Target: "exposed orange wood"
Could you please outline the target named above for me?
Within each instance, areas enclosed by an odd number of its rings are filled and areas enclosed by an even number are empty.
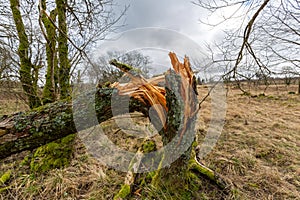
[[[128,95],[139,100],[145,104],[153,106],[157,113],[164,127],[166,127],[165,120],[166,122],[166,116],[165,111],[168,111],[165,94],[166,94],[166,89],[157,85],[161,82],[165,82],[165,78],[163,75],[149,79],[148,80],[139,75],[137,76],[132,75],[129,71],[125,71],[125,74],[131,78],[130,82],[125,84],[115,83],[110,86],[118,89],[120,95]],[[196,92],[193,86],[195,83],[195,79],[190,64],[188,57],[185,57],[183,63],[180,63],[175,53],[171,52],[170,51],[169,55],[173,69],[181,78],[181,82],[180,93],[185,104],[184,111],[184,125],[180,133],[180,141],[183,136],[189,119],[196,114],[195,109],[196,111],[195,105],[192,101],[194,100],[193,96],[194,96]]]
[[[185,132],[190,118],[197,114],[193,96],[198,93],[194,89],[195,80],[193,72],[191,68],[189,60],[187,56],[185,56],[184,61],[183,63],[180,63],[175,53],[171,52],[169,54],[174,71],[181,76],[181,89],[180,93],[183,99],[185,105],[184,110],[184,119],[183,123],[184,125],[180,133],[180,138],[179,143],[180,143]]]

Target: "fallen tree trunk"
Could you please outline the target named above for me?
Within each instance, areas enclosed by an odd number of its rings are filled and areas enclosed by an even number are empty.
[[[123,114],[128,111],[131,112],[138,111],[148,116],[148,110],[151,105],[158,104],[162,104],[165,109],[166,105],[164,96],[165,92],[164,88],[157,86],[159,82],[164,81],[164,75],[147,80],[138,76],[127,73],[132,79],[132,83],[126,84],[125,88],[122,84],[115,83],[108,87],[98,87],[75,98],[76,103],[68,100],[60,101],[42,106],[27,112],[22,112],[8,116],[2,116],[0,119],[0,159],[2,159],[16,153],[26,150],[31,150],[50,142],[96,125],[109,119],[114,115]],[[118,106],[114,106],[114,110],[112,112],[111,97],[120,105],[128,103],[128,95],[132,94],[128,104],[130,110],[118,109]],[[111,63],[126,73],[133,68],[115,61]],[[90,115],[94,109],[98,120],[97,122],[90,120]],[[163,111],[157,109],[160,119],[164,118]],[[74,115],[80,116],[80,120],[77,119],[76,124],[74,122]],[[81,97],[92,101],[88,103],[81,100]],[[76,111],[71,107],[76,104]],[[150,92],[152,97],[146,96]]]
[[[82,124],[81,128],[84,129],[95,125],[88,119],[90,110],[85,104],[81,106],[77,104],[77,111],[73,110],[71,101],[66,100],[49,104],[30,111],[29,112],[19,113],[9,116],[3,116],[0,120],[0,159],[4,158],[16,153],[26,150],[30,150],[73,133],[80,131],[75,125],[73,118],[74,114],[82,116],[80,123]],[[86,93],[84,96],[91,95],[91,99],[95,99],[95,104],[94,104],[99,124],[100,123],[109,119],[113,116],[111,108],[111,98],[113,94],[115,94],[114,98],[118,98],[119,102],[125,101],[124,96],[116,95],[119,92],[114,88],[97,88],[96,91]],[[147,106],[141,102],[133,98],[131,98],[129,103],[130,111],[138,111],[147,114]],[[122,110],[118,113],[122,115]]]

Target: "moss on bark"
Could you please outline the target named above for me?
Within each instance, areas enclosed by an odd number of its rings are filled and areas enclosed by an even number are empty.
[[[57,11],[58,15],[58,26],[59,30],[58,41],[58,45],[59,65],[59,75],[60,95],[61,99],[67,98],[70,94],[70,72],[70,65],[68,57],[68,37],[67,39],[68,33],[67,29],[66,8],[67,4],[66,0],[56,0]]]
[[[46,32],[45,38],[46,40],[46,53],[47,67],[46,80],[43,91],[43,104],[50,103],[55,101],[57,97],[57,87],[56,89],[57,81],[56,75],[57,67],[57,58],[56,43],[57,45],[56,38],[56,28],[53,23],[55,23],[57,14],[57,10],[55,7],[50,13],[50,20],[48,17],[45,12],[46,12],[46,1],[42,0],[41,3],[42,10],[40,14],[41,15],[41,19],[45,28]]]
[[[87,96],[93,102],[87,106],[87,102],[81,101],[79,96],[77,99],[76,108],[76,110],[73,110],[71,101],[67,99],[62,101],[58,101],[53,103],[44,105],[29,112],[23,113],[18,113],[11,116],[7,116],[0,119],[0,123],[2,123],[0,141],[0,159],[19,152],[36,148],[45,144],[74,133],[81,130],[89,128],[96,125],[93,121],[91,122],[91,109],[95,111],[99,122],[100,123],[109,119],[113,116],[111,106],[111,100],[113,93],[118,100],[118,102],[123,103],[127,101],[127,99],[121,96],[116,95],[118,92],[116,89],[108,88],[103,89],[99,87],[98,91],[88,92],[82,95],[86,100]],[[134,99],[130,99],[130,112],[137,111],[147,114],[148,110],[147,106]],[[77,125],[81,128],[80,130],[76,129],[73,117],[75,115],[80,117],[80,121],[76,121]],[[125,110],[121,109],[120,111],[116,110],[116,114],[124,114]],[[2,138],[9,135],[9,140],[4,139]]]
[[[32,76],[32,71],[34,67],[30,59],[28,54],[29,52],[29,47],[30,49],[28,38],[26,33],[25,28],[19,6],[20,4],[19,0],[10,0],[10,5],[13,17],[17,32],[19,40],[18,57],[19,55],[20,61],[20,80],[22,84],[23,89],[27,96],[29,101],[29,104],[30,108],[34,108],[40,106],[41,104],[39,97],[38,98],[36,87],[37,89],[37,82],[34,82]]]

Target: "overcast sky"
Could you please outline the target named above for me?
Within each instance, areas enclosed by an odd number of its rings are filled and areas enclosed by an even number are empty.
[[[122,30],[145,27],[158,27],[171,29],[186,35],[200,44],[209,43],[221,36],[221,29],[234,27],[241,24],[238,20],[230,21],[214,28],[203,24],[198,20],[207,21],[213,24],[222,21],[222,17],[226,16],[229,17],[239,5],[225,8],[218,11],[211,16],[203,9],[191,2],[194,0],[116,0],[117,3],[121,9],[126,5],[130,6],[125,16],[126,22],[126,26]]]
[[[130,51],[136,49],[141,49],[144,54],[151,56],[153,63],[161,69],[158,73],[170,67],[169,64],[168,51],[175,51],[181,58],[185,55],[192,57],[199,56],[203,56],[204,48],[205,44],[211,42],[216,36],[216,30],[206,27],[199,22],[201,15],[201,9],[189,1],[179,0],[117,0],[118,7],[121,11],[126,5],[129,7],[123,19],[125,20],[125,26],[118,30],[119,33],[126,33],[121,36],[113,34],[109,37],[115,40],[103,43],[99,49],[102,53],[113,50],[122,51]],[[142,29],[147,27],[154,27],[157,29]]]
[[[109,37],[114,39],[113,40],[100,45],[99,51],[104,54],[107,51],[131,51],[135,49],[141,50],[143,54],[149,55],[151,57],[153,64],[160,73],[170,67],[170,62],[168,56],[168,51],[174,51],[181,58],[186,55],[193,59],[201,60],[207,52],[205,45],[213,42],[222,36],[222,27],[213,28],[200,23],[199,19],[205,20],[208,16],[204,10],[194,4],[190,1],[182,0],[116,0],[119,9],[122,10],[126,5],[129,6],[124,18],[126,25],[119,30],[120,35],[113,34]],[[209,22],[213,23],[219,20],[216,15],[209,18]],[[148,29],[142,29],[148,27],[154,27],[158,30]]]
[[[201,9],[193,4],[188,0],[120,0],[117,2],[121,5],[130,5],[129,9],[126,15],[126,25],[125,29],[139,28],[142,27],[159,27],[171,29],[187,35],[200,43],[206,41],[207,41],[213,37],[213,31],[207,31],[207,26],[206,28],[198,22],[201,15]]]

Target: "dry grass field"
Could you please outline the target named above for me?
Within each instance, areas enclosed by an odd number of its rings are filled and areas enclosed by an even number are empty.
[[[17,84],[14,82],[1,82],[0,80],[0,115],[4,115],[13,113],[21,111],[24,111],[29,109],[29,106],[26,105],[24,95],[22,91],[21,86]]]
[[[216,146],[213,150],[205,159],[205,164],[231,180],[237,190],[233,198],[244,199],[300,199],[300,96],[293,94],[287,94],[291,91],[296,91],[296,86],[292,86],[288,88],[284,86],[270,86],[264,96],[260,93],[264,88],[252,90],[252,96],[241,95],[240,91],[232,88],[228,90],[227,104],[228,105],[225,125],[221,136]],[[205,125],[209,122],[209,109],[205,110],[201,118]],[[204,124],[204,133],[206,128]]]
[[[202,161],[207,166],[217,172],[225,179],[232,184],[233,188],[229,194],[224,193],[211,183],[204,179],[200,188],[199,195],[194,199],[259,199],[263,200],[300,199],[300,95],[288,93],[297,90],[296,86],[280,86],[270,86],[262,96],[263,88],[252,88],[249,95],[243,95],[241,91],[233,87],[228,88],[227,99],[227,111],[225,123],[222,133],[214,148]],[[124,181],[125,174],[102,166],[99,162],[87,154],[79,138],[76,144],[71,165],[63,169],[55,169],[45,174],[35,174],[29,172],[28,166],[22,164],[23,158],[31,152],[23,152],[0,161],[0,176],[8,170],[12,169],[12,178],[5,184],[0,183],[0,199],[6,200],[11,199],[91,199],[111,199]],[[197,129],[200,141],[206,134],[211,117],[210,99],[203,103]],[[150,188],[144,188],[142,192],[143,197],[135,196],[131,199],[170,199],[169,194]],[[22,109],[26,109],[26,106],[11,101],[0,104],[0,113],[5,114]],[[116,134],[117,125],[109,121],[102,124],[108,135]],[[206,94],[207,90],[206,86],[199,86],[200,98]],[[118,138],[124,140],[129,138],[123,137],[124,133],[118,132]],[[138,141],[134,141],[129,144],[136,148]],[[2,96],[0,100],[6,100]],[[131,148],[125,145],[123,148]]]

